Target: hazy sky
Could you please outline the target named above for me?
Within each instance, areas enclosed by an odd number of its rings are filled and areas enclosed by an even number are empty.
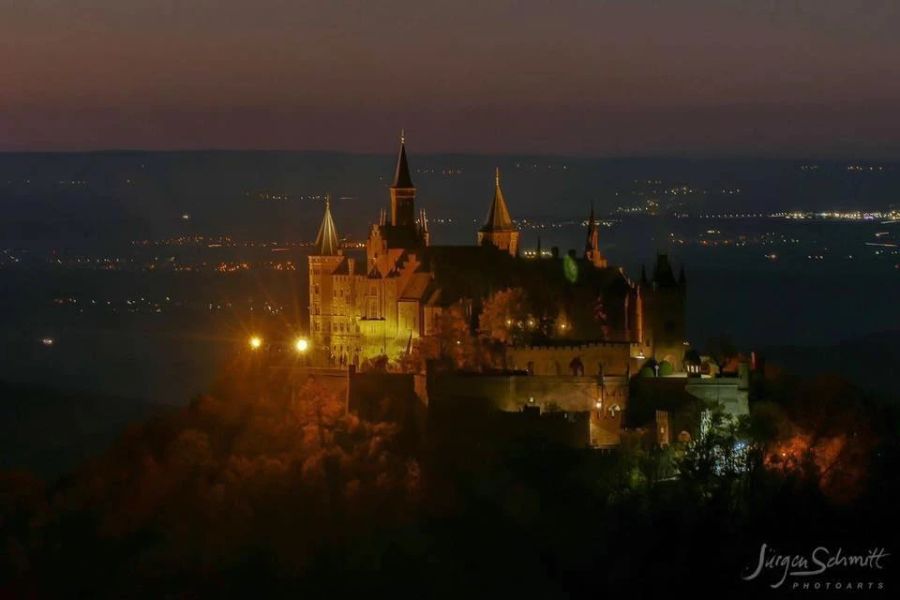
[[[592,155],[699,155],[900,157],[900,1],[800,0],[463,1],[145,0],[0,0],[0,150],[39,150],[118,148],[259,148],[392,152],[399,128],[406,127],[412,151],[535,152]]]

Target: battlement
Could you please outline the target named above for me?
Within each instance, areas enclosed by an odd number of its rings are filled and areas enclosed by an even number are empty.
[[[630,348],[640,346],[640,342],[624,341],[598,341],[573,342],[567,341],[558,343],[511,346],[511,349],[534,350],[539,351],[543,350],[562,351],[569,351],[588,350],[594,348],[620,348],[626,346]]]

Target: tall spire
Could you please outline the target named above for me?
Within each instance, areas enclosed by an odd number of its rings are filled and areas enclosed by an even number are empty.
[[[596,250],[598,243],[598,237],[599,237],[595,220],[594,211],[594,205],[592,200],[591,204],[589,220],[588,221],[587,236],[585,248],[586,257],[594,250]]]
[[[495,171],[495,187],[493,200],[485,223],[481,230],[482,232],[503,231],[510,231],[515,230],[500,184],[500,171],[498,167]]]
[[[405,130],[401,130],[401,143],[395,170],[395,174],[393,183],[391,187],[396,188],[414,188],[410,175],[405,147]]]
[[[416,236],[416,224],[415,201],[416,189],[411,179],[405,146],[405,131],[401,131],[400,147],[396,165],[394,179],[389,191],[391,200],[390,223],[392,227],[404,229],[414,239]]]
[[[586,244],[585,245],[585,258],[591,262],[596,268],[607,268],[607,261],[600,251],[599,246],[599,228],[595,218],[593,201],[592,201],[588,223]]]
[[[324,216],[316,237],[315,244],[316,255],[321,256],[331,256],[340,254],[338,234],[332,216],[330,206],[330,195],[326,195]]]

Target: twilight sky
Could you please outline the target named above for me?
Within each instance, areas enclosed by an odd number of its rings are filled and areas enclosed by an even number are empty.
[[[900,3],[895,0],[594,0],[445,2],[376,0],[0,0],[0,150],[255,148],[393,152],[399,128],[406,127],[411,150],[540,153],[579,155],[806,156],[900,159]]]

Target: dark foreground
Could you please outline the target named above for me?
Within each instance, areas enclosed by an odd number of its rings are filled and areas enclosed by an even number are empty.
[[[862,554],[881,547],[892,555],[899,547],[891,526],[898,501],[898,415],[893,403],[864,395],[833,377],[803,381],[780,375],[767,380],[752,408],[752,419],[688,447],[649,449],[636,432],[615,454],[569,449],[526,438],[496,444],[465,437],[414,446],[391,425],[366,423],[344,413],[341,400],[313,382],[292,398],[279,393],[285,382],[235,363],[209,395],[129,428],[108,451],[49,484],[20,471],[0,475],[0,597],[304,596],[309,597],[482,597],[597,598],[622,591],[634,595],[723,592],[736,597],[797,596],[886,597],[896,589],[894,555],[880,560],[883,568],[839,566],[813,577],[790,577],[776,590],[784,569],[765,570],[749,582],[763,544],[781,554],[809,556],[820,545],[829,553]],[[806,582],[820,585],[819,591],[791,589]]]

